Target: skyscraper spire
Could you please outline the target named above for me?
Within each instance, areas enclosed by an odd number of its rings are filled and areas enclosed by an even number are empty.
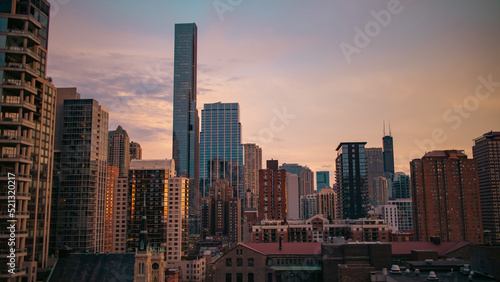
[[[390,121],[389,119],[389,136],[392,136],[391,132]]]
[[[386,136],[385,129],[385,119],[383,122],[383,136]]]

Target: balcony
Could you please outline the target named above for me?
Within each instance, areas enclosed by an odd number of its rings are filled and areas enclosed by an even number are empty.
[[[3,162],[21,162],[28,163],[32,164],[33,160],[32,157],[26,155],[16,154],[3,154],[1,155],[0,156],[0,160]]]
[[[16,144],[20,143],[24,145],[31,146],[35,145],[34,144],[34,140],[33,138],[29,138],[18,136],[0,136],[0,144]],[[0,106],[2,106],[1,103]]]
[[[21,80],[13,79],[8,79],[4,78],[2,82],[2,87],[5,88],[22,89],[27,90],[35,94],[39,94],[37,92],[37,88],[30,85],[32,84],[29,83]]]
[[[15,274],[12,274],[5,270],[0,271],[0,278],[5,278],[18,277],[22,276],[26,274],[26,268],[16,268],[15,270]]]
[[[0,117],[0,124],[1,122],[2,126],[9,125],[20,125],[32,128],[33,129],[35,129],[36,125],[35,122],[23,119],[24,118],[14,117]]]
[[[15,251],[16,256],[23,256],[27,255],[27,248],[22,248],[24,249],[16,249],[16,253]],[[0,256],[4,257],[5,256],[10,255],[10,251],[8,250],[0,250]]]
[[[9,46],[4,49],[0,49],[0,52],[11,53],[23,55],[28,55],[38,61],[42,60],[41,59],[40,55],[39,55],[35,52],[34,48],[28,48],[17,46]]]
[[[36,106],[33,104],[23,100],[20,100],[19,97],[15,97],[12,99],[4,99],[0,102],[0,106],[5,107],[21,107],[32,110],[32,111],[36,111]]]
[[[29,218],[29,212],[21,211],[13,213],[16,216],[14,217],[10,217],[11,213],[6,212],[8,211],[3,211],[1,212],[0,213],[0,218],[5,219],[14,219]],[[16,232],[17,234],[17,229]]]
[[[3,34],[11,36],[19,36],[26,37],[32,40],[36,43],[39,44],[41,43],[39,39],[36,35],[36,34],[30,31],[19,29],[7,29],[9,30],[0,32],[0,34]]]

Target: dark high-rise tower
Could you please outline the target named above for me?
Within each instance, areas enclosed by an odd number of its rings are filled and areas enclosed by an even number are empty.
[[[500,244],[500,208],[499,204],[500,198],[500,132],[489,132],[475,139],[474,138],[473,155],[474,159],[477,160],[479,185],[481,203],[482,221],[484,230],[490,231],[491,244]]]
[[[54,130],[56,90],[52,84],[46,80],[46,67],[50,4],[44,0],[39,1],[0,1],[0,90],[1,95],[0,106],[0,191],[0,248],[2,252],[0,259],[0,281],[36,281],[37,267],[47,267],[49,236],[50,210],[54,140]],[[15,223],[15,267],[8,266],[11,245],[7,241],[11,233],[6,228]],[[8,212],[15,204],[15,213]]]
[[[392,175],[394,174],[394,161],[393,142],[393,137],[392,137],[389,123],[389,135],[385,135],[385,125],[384,123],[384,127],[383,148],[384,170],[384,175],[388,180],[392,179]]]
[[[199,167],[197,164],[198,150],[198,118],[196,106],[197,92],[197,77],[197,26],[193,23],[187,24],[175,24],[175,31],[174,75],[173,106],[173,158],[175,162],[175,168],[177,175],[190,178],[195,178]]]
[[[337,147],[336,170],[336,180],[339,191],[339,201],[342,212],[342,217],[346,219],[356,219],[366,217],[368,206],[368,189],[367,182],[366,159],[365,146],[366,142],[343,142]]]
[[[199,195],[200,193],[198,188],[199,182],[199,119],[196,107],[197,93],[197,26],[193,23],[175,24],[174,76],[173,105],[173,151],[172,155],[175,163],[175,170],[178,176],[186,177],[192,179],[191,183],[194,183],[190,190],[189,201],[190,222],[189,227],[190,234],[200,234],[198,217]]]
[[[119,177],[127,177],[130,165],[130,139],[126,131],[119,125],[116,130],[108,132],[108,165],[110,166],[119,167]]]

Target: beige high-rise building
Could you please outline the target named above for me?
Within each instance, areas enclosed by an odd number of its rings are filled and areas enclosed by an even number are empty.
[[[119,175],[119,168],[112,166],[107,166],[106,180],[105,203],[105,210],[104,233],[104,252],[112,252],[113,233],[114,211],[115,201],[115,188],[116,180]]]
[[[166,253],[166,267],[180,267],[181,258],[187,256],[188,248],[188,200],[190,185],[190,179],[183,177],[174,177],[169,180],[169,184],[167,197],[168,197],[167,203],[168,207],[167,211],[168,215],[168,223],[166,231],[167,239],[165,251]]]
[[[372,185],[373,189],[373,204],[376,206],[383,205],[387,205],[389,200],[388,183],[387,179],[385,177],[379,176],[372,180],[374,181]]]
[[[130,160],[134,159],[141,160],[142,158],[142,149],[139,143],[132,141],[131,140],[130,147]]]
[[[262,169],[262,148],[255,144],[243,144],[244,154],[244,186],[246,198],[250,198],[252,200],[245,201],[246,205],[245,208],[251,208],[249,207],[258,208],[259,190],[259,170]],[[248,191],[251,194],[247,194]]]
[[[127,240],[127,215],[128,205],[127,201],[129,185],[128,184],[128,178],[125,177],[115,178],[114,190],[113,197],[114,197],[113,204],[113,212],[112,241],[112,253],[123,253],[127,252],[127,248],[126,244]]]
[[[337,201],[337,195],[333,190],[332,188],[324,188],[317,194],[318,204],[318,214],[323,214],[324,217],[330,220],[336,219],[337,215],[336,213],[337,207],[336,209]]]
[[[108,136],[108,147],[109,145],[108,154],[108,165],[118,167],[119,169],[119,177],[127,177],[128,175],[130,164],[130,139],[126,131],[119,125],[115,131],[109,131]]]

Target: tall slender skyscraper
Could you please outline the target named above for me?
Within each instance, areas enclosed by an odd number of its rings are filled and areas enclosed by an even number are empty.
[[[367,180],[366,163],[365,146],[366,142],[343,142],[337,147],[336,170],[336,180],[339,191],[339,202],[342,213],[342,217],[345,219],[356,219],[366,217],[368,208],[368,191]]]
[[[384,175],[388,180],[389,181],[391,180],[395,170],[394,169],[394,157],[393,142],[393,138],[391,134],[390,123],[389,126],[389,135],[385,135],[385,123],[384,125],[383,150],[384,166]]]
[[[374,181],[377,177],[381,177],[385,175],[384,172],[384,161],[383,152],[382,148],[365,148],[366,156],[367,181],[367,183],[370,203],[373,204],[374,202],[374,186],[373,188]]]
[[[201,190],[204,197],[208,196],[208,192],[214,181],[218,179],[226,179],[234,190],[235,196],[242,199],[244,195],[243,190],[243,148],[241,142],[241,125],[239,117],[239,105],[236,103],[219,103],[205,104],[202,112],[202,116],[200,138],[200,168]]]
[[[56,91],[53,85],[46,80],[46,66],[50,3],[44,0],[39,1],[2,1],[0,7],[0,86],[1,90],[0,111],[0,208],[2,212],[0,226],[0,244],[2,251],[12,246],[8,244],[10,219],[16,219],[16,250],[15,267],[7,266],[7,253],[3,253],[0,258],[0,280],[21,281],[23,275],[23,281],[35,281],[37,267],[47,267],[49,237],[50,210],[54,140],[54,130]],[[12,208],[12,193],[15,193],[15,214],[8,213]]]
[[[494,132],[492,131],[479,137],[474,140],[475,143],[473,147],[473,157],[477,162],[478,168],[479,186],[481,202],[482,220],[484,230],[490,231],[491,244],[500,244],[500,205],[498,204],[500,201],[500,132]]]
[[[173,103],[173,142],[172,146],[173,150],[172,154],[175,164],[175,170],[178,176],[190,178],[191,187],[189,198],[189,211],[190,213],[189,234],[200,234],[198,209],[199,205],[199,192],[198,188],[199,182],[199,119],[196,106],[197,96],[197,26],[193,23],[175,24],[174,76]]]

